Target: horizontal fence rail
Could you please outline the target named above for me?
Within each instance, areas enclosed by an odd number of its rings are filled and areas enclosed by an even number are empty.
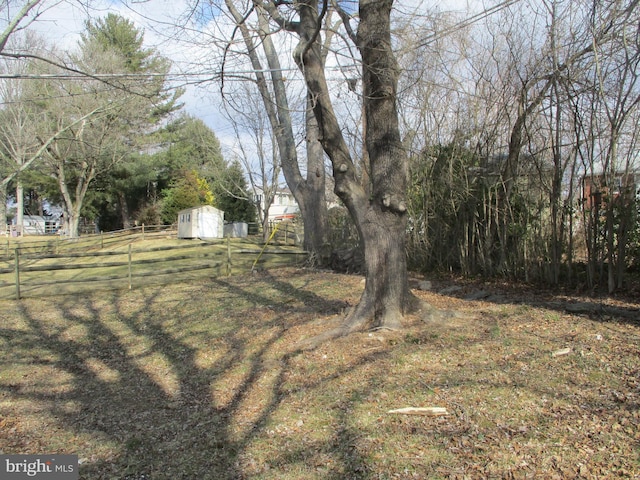
[[[299,248],[288,245],[269,245],[253,239],[177,240],[174,233],[168,237],[163,233],[167,241],[174,244],[154,246],[147,232],[135,232],[106,238],[94,238],[92,243],[86,241],[72,249],[66,244],[56,244],[50,241],[48,245],[21,244],[0,256],[0,299],[49,296],[98,290],[124,289],[153,284],[168,284],[197,279],[247,272],[252,270],[297,264],[306,259],[306,253]],[[119,242],[108,242],[114,238],[119,238]],[[135,245],[144,238],[147,242]]]

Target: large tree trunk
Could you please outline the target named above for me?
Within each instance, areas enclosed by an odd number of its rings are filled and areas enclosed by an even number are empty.
[[[324,152],[320,140],[320,134],[317,121],[312,110],[312,102],[309,96],[306,114],[306,140],[307,162],[307,176],[299,197],[304,205],[303,211],[304,231],[304,243],[303,248],[314,256],[314,261],[321,266],[328,265],[330,261],[331,249],[328,239],[328,216],[325,187],[326,183],[324,164]]]
[[[406,224],[406,194],[408,179],[408,158],[402,146],[399,132],[396,100],[398,71],[391,46],[390,25],[391,0],[364,0],[360,2],[360,20],[357,39],[363,62],[364,107],[366,122],[366,147],[369,157],[371,173],[371,194],[367,193],[356,175],[356,168],[347,147],[333,109],[324,73],[316,31],[318,20],[318,1],[300,1],[300,25],[298,31],[301,40],[294,55],[305,77],[308,89],[314,101],[314,111],[321,134],[320,140],[332,163],[335,182],[335,191],[347,207],[359,232],[364,251],[366,283],[364,291],[358,305],[347,318],[340,332],[349,333],[372,323],[374,327],[396,329],[400,327],[403,315],[417,304],[408,287],[405,246]]]
[[[68,238],[77,238],[79,235],[79,229],[82,207],[89,185],[95,174],[95,166],[87,166],[78,179],[72,194],[66,179],[66,172],[63,163],[58,156],[58,163],[55,168],[55,176],[57,180],[64,203],[63,207],[65,216],[65,233]]]
[[[348,332],[360,329],[373,320],[372,326],[377,328],[398,329],[402,327],[402,317],[415,306],[415,300],[408,288],[405,246],[405,232],[406,220],[395,213],[381,209],[369,208],[364,220],[359,227],[364,253],[366,282],[364,291],[358,305],[347,319],[344,328]]]
[[[265,6],[256,3],[261,47],[269,69],[272,91],[269,90],[257,48],[245,23],[246,18],[237,9],[231,0],[226,0],[226,4],[240,28],[256,77],[259,90],[277,143],[285,179],[295,199],[299,206],[304,225],[304,247],[315,259],[317,264],[324,265],[328,264],[330,256],[327,250],[328,217],[325,194],[325,183],[322,152],[318,151],[317,136],[317,127],[313,121],[307,122],[307,144],[307,177],[303,177],[299,165],[285,83],[277,50],[274,44]]]
[[[398,71],[391,45],[390,26],[390,13],[393,1],[360,1],[360,23],[358,31],[358,41],[363,61],[363,76],[366,148],[370,163],[372,187],[371,198],[363,219],[359,220],[361,237],[364,247],[366,275],[366,287],[358,310],[363,309],[362,313],[352,320],[357,323],[373,315],[377,327],[399,328],[407,303],[408,291],[405,245],[407,217],[406,196],[408,180],[408,159],[402,144],[399,130],[396,100]]]
[[[64,218],[65,218],[65,233],[68,238],[75,238],[79,237],[79,233],[80,215],[76,208],[72,208],[71,212],[70,210],[65,210],[66,214]]]
[[[326,205],[324,159],[322,148],[318,141],[319,135],[317,122],[312,115],[307,115],[306,122],[307,170],[306,178],[302,175],[299,165],[284,78],[281,73],[281,67],[268,25],[267,14],[260,15],[262,44],[266,59],[272,72],[271,77],[275,103],[275,109],[269,116],[273,129],[276,133],[284,177],[299,207],[304,226],[304,247],[310,254],[317,265],[323,266],[328,264],[331,255],[328,251],[328,215]],[[307,100],[307,111],[311,106],[311,99]]]

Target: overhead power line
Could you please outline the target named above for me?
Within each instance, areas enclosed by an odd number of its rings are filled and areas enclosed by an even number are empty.
[[[418,45],[418,47],[425,47],[439,39],[461,30],[482,20],[502,10],[519,2],[521,0],[504,0],[503,2],[488,8],[480,12],[449,27],[439,31],[434,32],[423,39]]]
[[[142,78],[163,77],[170,76],[170,75],[158,73],[138,74],[130,74],[124,73],[120,74],[116,73],[112,73],[108,74],[91,74],[91,76],[80,74],[0,74],[0,79],[20,79],[43,80],[69,80],[80,79],[84,80],[89,79],[105,80],[121,78]]]
[[[0,79],[18,79],[41,80],[82,80],[91,79],[102,80],[138,78],[165,78],[174,77],[197,76],[211,76],[211,74],[191,74],[141,73],[137,74],[129,73],[90,74],[91,76],[80,74],[0,74]]]
[[[87,75],[76,73],[38,74],[0,74],[0,79],[61,80],[86,80],[87,78],[99,80],[126,79],[130,79],[165,78],[169,80],[185,80],[190,78],[210,80],[214,80],[222,77],[233,76],[252,75],[256,73],[256,70],[246,69],[248,70],[221,71],[190,73],[102,73]],[[280,72],[285,73],[298,71],[298,67],[287,67],[289,68],[271,69],[265,69],[259,71],[265,73]],[[328,70],[340,70],[344,67],[329,67]]]
[[[89,78],[106,81],[116,79],[155,78],[165,78],[169,81],[176,81],[181,80],[186,82],[190,80],[197,83],[216,80],[224,77],[241,77],[245,75],[254,75],[256,70],[238,70],[230,72],[217,71],[211,72],[188,73],[117,73],[84,75],[80,73],[38,74],[0,74],[0,79],[37,80],[79,80]],[[425,37],[418,43],[418,47],[426,47],[435,41],[468,27],[502,10],[520,2],[520,0],[505,0],[500,3],[488,8],[445,29],[436,31]],[[262,73],[269,74],[275,72],[298,72],[297,66],[277,69],[262,69]],[[329,70],[342,71],[350,66],[328,67]],[[354,68],[358,68],[357,64],[353,66]]]

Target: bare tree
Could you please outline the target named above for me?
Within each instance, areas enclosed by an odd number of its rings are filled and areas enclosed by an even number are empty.
[[[236,138],[237,155],[247,173],[258,211],[258,219],[262,226],[263,235],[265,242],[270,234],[269,211],[278,190],[281,167],[279,152],[275,141],[272,137],[274,132],[265,116],[262,100],[257,97],[257,93],[248,83],[240,82],[232,92],[228,92],[224,103],[226,115],[233,127]]]
[[[23,201],[23,186],[19,173],[27,168],[35,159],[40,146],[36,135],[37,113],[33,107],[33,103],[29,98],[29,93],[34,91],[32,83],[28,84],[24,81],[12,79],[3,79],[0,84],[0,95],[4,104],[0,113],[1,117],[0,126],[0,144],[2,148],[3,172],[2,193],[0,196],[1,210],[0,218],[4,228],[6,216],[6,191],[7,185],[12,179],[16,178],[16,215],[15,222],[17,234],[22,235],[24,206]],[[25,62],[12,62],[12,65],[5,65],[4,72],[15,74],[26,71],[30,66]]]
[[[0,94],[4,103],[0,113],[2,120],[0,124],[0,143],[3,163],[0,184],[0,203],[0,218],[6,218],[6,190],[9,183],[16,180],[16,197],[17,209],[16,224],[19,232],[22,232],[23,215],[24,211],[22,185],[20,178],[21,173],[32,168],[41,160],[48,148],[69,130],[86,121],[90,117],[97,114],[101,107],[96,107],[54,127],[50,125],[44,131],[42,128],[45,115],[38,106],[41,99],[42,91],[38,80],[14,78],[29,72],[38,71],[33,60],[14,59],[10,58],[3,65],[2,72],[9,75],[0,84]],[[19,39],[13,38],[12,51],[19,50],[29,51],[33,53],[43,51],[43,41],[31,35],[27,35]]]
[[[3,97],[4,101],[13,104],[4,112],[7,117],[3,121],[5,128],[3,135],[3,145],[7,156],[18,165],[17,170],[25,170],[37,157],[28,158],[29,144],[33,141],[33,137],[29,137],[26,121],[27,116],[20,111],[20,107],[15,103],[17,99],[16,85],[5,82],[5,91]],[[9,2],[4,3],[0,8],[0,14],[5,14],[6,26],[0,36],[0,56],[6,56],[5,50],[10,40],[27,27],[38,16],[33,14],[43,0],[28,0],[18,6],[17,12],[12,9]],[[1,230],[5,229],[7,189],[7,185],[19,172],[9,170],[0,185],[0,212]],[[17,191],[18,211],[17,225],[21,232],[22,225],[23,205],[22,186],[18,181]]]
[[[316,128],[314,123],[308,116],[306,136],[307,148],[306,178],[301,172],[294,132],[290,104],[278,50],[273,39],[274,33],[271,29],[267,12],[258,1],[253,5],[256,21],[254,28],[250,28],[248,13],[239,11],[234,2],[230,0],[224,1],[240,32],[254,73],[255,82],[261,97],[276,143],[284,177],[300,208],[304,226],[304,246],[321,265],[328,262],[327,220],[328,220],[325,196],[325,183],[324,158],[320,149],[315,148]]]
[[[348,148],[333,106],[331,93],[326,78],[322,53],[321,32],[322,20],[328,8],[328,2],[306,0],[294,2],[296,16],[289,15],[280,2],[254,2],[268,11],[272,21],[283,28],[298,35],[299,42],[294,52],[294,57],[304,77],[312,102],[320,133],[320,141],[332,164],[336,193],[347,208],[357,227],[364,251],[366,280],[364,292],[358,304],[347,317],[342,327],[328,336],[345,334],[371,324],[379,328],[397,329],[401,327],[403,316],[418,305],[408,286],[405,241],[407,210],[408,156],[401,142],[397,110],[397,82],[399,73],[391,42],[391,19],[392,1],[363,0],[359,2],[359,21],[356,32],[347,11],[340,10],[348,34],[355,43],[362,59],[363,97],[365,117],[365,145],[370,165],[370,194],[363,186],[357,174],[356,164]]]
[[[83,41],[78,55],[69,58],[68,64],[77,66],[78,70],[112,75],[117,79],[108,84],[90,76],[68,79],[64,77],[41,80],[38,93],[44,119],[42,125],[42,138],[64,130],[63,134],[56,135],[47,147],[44,162],[48,173],[57,180],[63,201],[66,235],[73,237],[78,235],[78,228],[84,202],[92,182],[100,175],[104,175],[136,150],[136,139],[148,129],[154,115],[169,108],[172,100],[167,101],[162,93],[163,81],[157,74],[146,76],[144,71],[138,75],[130,76],[117,74],[130,71],[127,66],[128,57],[121,52],[97,42]],[[153,59],[155,72],[168,68],[168,64],[161,58]]]
[[[640,104],[640,89],[638,69],[640,65],[640,38],[637,28],[639,18],[636,3],[615,2],[602,7],[594,5],[592,12],[593,29],[604,23],[613,33],[604,39],[594,36],[592,65],[587,74],[593,89],[585,92],[590,102],[586,111],[590,119],[587,125],[592,143],[586,145],[587,172],[599,195],[598,200],[591,202],[592,208],[589,215],[591,246],[590,264],[594,267],[599,263],[599,280],[606,281],[609,293],[623,287],[627,260],[626,251],[636,207],[635,192],[632,187],[635,183],[633,175],[638,167],[636,163],[637,131],[637,117]]]
[[[47,124],[52,130],[64,132],[56,136],[46,149],[44,160],[47,170],[57,181],[63,201],[65,234],[70,237],[77,237],[79,233],[79,224],[84,201],[91,184],[99,174],[107,171],[128,153],[122,141],[119,115],[124,115],[126,103],[112,94],[110,99],[94,91],[92,95],[87,95],[78,84],[66,85],[62,82],[56,89],[47,93]],[[84,117],[82,121],[69,125],[77,117]]]
[[[0,56],[4,53],[7,44],[11,37],[17,32],[27,27],[37,16],[38,14],[30,16],[43,1],[41,0],[27,0],[18,5],[18,10],[15,14],[10,2],[3,2],[2,6],[0,6],[0,14],[5,14],[7,23],[4,31],[0,35]]]

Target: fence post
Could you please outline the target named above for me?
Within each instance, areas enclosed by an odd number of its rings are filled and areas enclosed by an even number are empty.
[[[132,285],[132,248],[131,243],[129,243],[128,247],[128,272],[129,288],[131,291]]]
[[[142,237],[143,242],[145,239],[145,225],[143,222],[141,227]]]
[[[18,246],[15,250],[15,274],[16,296],[16,300],[20,300],[21,296],[20,289],[20,285],[19,264],[19,260],[20,250]]]
[[[100,248],[102,249],[104,248],[104,244],[103,231],[100,231],[100,246],[101,244]]]

